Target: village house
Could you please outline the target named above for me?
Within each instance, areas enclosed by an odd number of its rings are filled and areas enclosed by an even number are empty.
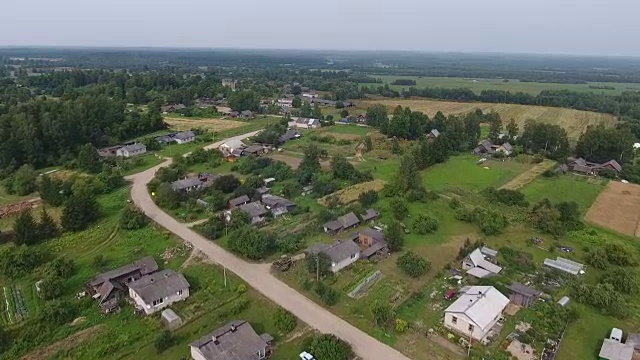
[[[215,107],[217,105],[217,101],[214,99],[206,97],[202,97],[195,100],[195,104],[197,107],[202,109]]]
[[[227,79],[222,79],[221,84],[222,82],[222,86],[226,86],[230,87],[232,91],[234,91],[236,90],[237,80],[231,79],[225,78]]]
[[[247,147],[243,150],[242,155],[247,155],[245,156],[252,155],[257,156],[261,154],[263,154],[267,152],[267,147],[266,149],[263,145],[259,145],[258,144],[254,145],[251,145]]]
[[[447,328],[457,332],[465,337],[480,341],[484,340],[501,318],[503,311],[509,303],[509,299],[492,286],[466,286],[459,290],[460,296],[445,310],[444,325]]]
[[[361,113],[363,114],[359,114],[356,120],[357,123],[362,124],[366,124],[367,118],[365,113]]]
[[[497,256],[497,251],[484,247],[478,248],[473,251],[466,257],[462,260],[462,267],[466,272],[467,274],[478,278],[482,278],[494,276],[500,272],[502,268],[494,263]]]
[[[440,135],[439,131],[436,129],[432,129],[426,136],[428,140],[429,143],[432,143],[435,139],[439,137]]]
[[[132,282],[158,270],[158,265],[153,257],[145,257],[131,264],[100,274],[86,283],[85,287],[92,296],[98,303],[104,313],[109,313],[118,309],[118,301],[121,293],[125,292],[127,285]]]
[[[219,146],[219,150],[224,153],[228,153],[230,154],[235,152],[239,150],[240,154],[245,147],[246,149],[246,145],[240,140],[234,139],[226,142]]]
[[[511,292],[509,298],[511,303],[520,306],[526,307],[530,306],[537,300],[541,293],[542,292],[532,288],[524,285],[517,282],[513,282],[508,288]]]
[[[195,141],[196,137],[195,133],[192,131],[183,131],[185,132],[180,132],[175,134],[173,138],[174,138],[175,142],[179,144],[183,144]]]
[[[622,169],[621,165],[615,160],[611,160],[601,164],[599,163],[589,162],[581,158],[576,159],[568,159],[568,169],[577,174],[584,175],[597,175],[603,171],[610,171],[617,175],[621,173]]]
[[[297,139],[301,136],[294,130],[290,129],[280,136],[278,140],[280,145],[286,142],[295,139]]]
[[[293,99],[281,98],[283,99],[278,99],[276,103],[281,107],[286,108],[292,108],[293,104]]]
[[[139,143],[135,143],[133,144],[124,146],[117,149],[116,154],[118,156],[127,158],[137,156],[146,153],[146,146],[143,144]]]
[[[268,358],[271,351],[270,347],[273,340],[273,336],[266,334],[258,335],[249,323],[243,320],[235,320],[190,344],[190,349],[192,360],[262,360]]]
[[[599,355],[599,360],[630,360],[633,358],[635,350],[635,343],[630,342],[628,338],[626,343],[622,343],[623,334],[622,330],[617,328],[613,328],[610,334],[609,338],[604,339],[603,343],[600,350]]]
[[[359,260],[360,258],[360,248],[353,240],[339,240],[332,244],[317,244],[307,249],[306,253],[315,255],[321,253],[327,256],[331,261],[331,271],[335,273]]]
[[[161,109],[162,113],[165,114],[172,112],[175,112],[181,110],[186,109],[186,106],[183,104],[169,104],[171,105],[162,106]]]
[[[239,117],[246,118],[252,118],[254,117],[254,113],[252,111],[248,110],[245,110],[240,112]]]
[[[365,228],[358,233],[357,241],[361,248],[364,248],[361,253],[361,258],[370,258],[377,254],[383,254],[388,253],[388,245],[382,232],[369,228]]]
[[[317,119],[299,117],[295,122],[295,126],[296,128],[309,129],[315,129],[320,127],[321,125],[320,121]]]
[[[339,217],[335,220],[325,223],[323,226],[325,232],[330,234],[334,234],[339,232],[351,228],[356,227],[360,222],[357,216],[352,212]]]
[[[228,205],[229,209],[232,209],[238,206],[246,204],[250,202],[250,198],[246,195],[242,195],[242,196],[229,200]]]
[[[260,201],[256,201],[237,206],[237,208],[248,215],[250,219],[250,223],[253,225],[258,224],[265,220],[264,214],[265,216],[269,211],[265,207]],[[226,209],[225,214],[227,221],[231,221],[231,211]]]
[[[175,181],[171,185],[173,191],[180,192],[189,192],[211,186],[220,176],[212,174],[206,173],[200,173],[195,176],[190,176],[180,180]]]
[[[367,209],[364,215],[362,215],[362,221],[366,223],[367,222],[372,222],[376,220],[379,216],[380,214],[376,211],[373,209]]]
[[[129,290],[129,297],[134,300],[138,308],[143,309],[148,316],[176,302],[184,300],[189,297],[189,284],[182,274],[180,274],[170,269],[166,269],[161,271],[146,275],[128,284]]]
[[[99,149],[98,150],[98,155],[101,157],[115,157],[117,154],[117,150],[121,148],[122,147],[118,145],[118,146],[107,147]]]
[[[278,196],[270,194],[263,194],[261,200],[263,205],[273,213],[274,217],[277,217],[286,214],[292,211],[296,208],[296,204],[288,199]]]
[[[513,147],[507,142],[500,145],[494,145],[490,140],[486,139],[480,142],[480,144],[472,151],[476,155],[481,155],[485,154],[489,155],[502,154],[509,157],[513,152]]]
[[[302,97],[310,99],[315,99],[319,97],[318,93],[314,92],[304,92],[303,94],[302,92]]]

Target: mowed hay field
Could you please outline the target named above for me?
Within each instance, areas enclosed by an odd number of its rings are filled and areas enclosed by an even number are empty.
[[[195,128],[202,128],[214,131],[222,131],[237,128],[246,125],[246,123],[238,121],[213,118],[195,119],[191,118],[169,117],[165,117],[164,122],[168,124],[173,129],[179,131],[189,130]]]
[[[638,226],[640,219],[640,185],[632,184],[625,184],[621,182],[614,181],[610,181],[604,191],[599,195],[594,203],[589,209],[586,215],[586,219],[590,222],[626,235],[635,236],[640,236],[640,230]]]
[[[576,140],[583,131],[590,125],[604,124],[606,126],[612,126],[617,122],[613,115],[562,108],[529,105],[482,103],[472,103],[428,100],[422,99],[380,99],[378,100],[368,100],[357,102],[358,107],[364,109],[374,104],[379,103],[386,105],[390,112],[399,105],[423,112],[431,117],[441,110],[445,115],[467,113],[479,108],[484,112],[494,111],[499,113],[504,124],[513,118],[522,130],[527,119],[532,119],[547,123],[559,125],[566,129],[570,138]]]

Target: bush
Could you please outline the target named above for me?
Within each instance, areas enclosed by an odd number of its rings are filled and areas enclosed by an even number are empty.
[[[388,302],[384,302],[376,301],[373,305],[371,310],[373,315],[374,321],[377,326],[386,327],[394,316],[393,311],[391,306]]]
[[[430,269],[432,265],[428,261],[416,254],[410,251],[408,251],[398,258],[396,262],[397,266],[401,268],[405,274],[413,278],[416,278],[422,276],[427,273]]]
[[[396,220],[401,221],[408,215],[408,209],[406,203],[403,199],[399,198],[395,198],[391,200],[390,205],[391,210],[392,214]]]
[[[502,189],[497,190],[494,188],[488,188],[483,191],[485,196],[489,201],[493,202],[493,201],[505,204],[511,206],[528,207],[528,202],[525,197],[522,193],[516,190]]]
[[[60,297],[63,293],[64,288],[64,284],[63,280],[59,277],[50,275],[46,277],[41,281],[40,285],[40,293],[39,291],[40,296],[46,300],[51,300]]]
[[[327,306],[331,306],[335,305],[338,301],[339,295],[336,290],[327,285],[319,281],[314,284],[314,290],[316,293]]]
[[[275,316],[275,325],[277,329],[286,334],[290,332],[295,328],[297,324],[297,320],[295,316],[288,311],[281,308],[276,311]]]
[[[139,229],[147,225],[148,221],[147,217],[143,212],[133,205],[130,205],[125,207],[121,213],[120,220],[120,224],[123,229],[128,230],[134,230]]]
[[[359,200],[363,207],[368,207],[372,205],[378,201],[378,193],[374,190],[370,190],[360,193],[359,198]]]
[[[311,353],[317,360],[353,360],[354,354],[350,344],[332,334],[324,334],[319,336],[315,336],[304,341],[302,349]]]
[[[428,215],[424,214],[419,214],[413,224],[413,230],[418,234],[423,235],[437,231],[439,224],[438,220]]]
[[[408,326],[408,322],[402,319],[396,319],[395,330],[399,333],[403,333],[407,330]]]
[[[157,352],[161,353],[175,344],[175,339],[172,333],[168,330],[165,330],[159,334],[156,338],[154,342],[154,346]]]
[[[41,323],[44,325],[52,326],[56,327],[72,321],[76,316],[78,307],[74,304],[65,301],[57,300],[46,302],[43,308],[41,315]]]

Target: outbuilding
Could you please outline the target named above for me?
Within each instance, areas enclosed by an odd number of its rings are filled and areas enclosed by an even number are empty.
[[[180,327],[183,323],[181,318],[171,309],[166,309],[162,312],[161,317],[163,322],[167,327],[168,329],[173,330],[174,330]]]

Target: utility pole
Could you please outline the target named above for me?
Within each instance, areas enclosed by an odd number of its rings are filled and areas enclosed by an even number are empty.
[[[319,281],[319,256],[320,255],[316,254],[316,281]]]
[[[224,281],[224,286],[226,289],[227,285],[226,269],[226,268],[227,267],[223,267]]]

